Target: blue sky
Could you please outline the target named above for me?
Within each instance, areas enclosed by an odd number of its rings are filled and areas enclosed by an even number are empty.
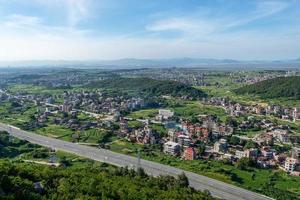
[[[227,58],[247,60],[254,59],[291,59],[300,57],[300,0],[175,0],[32,0],[28,1],[22,0],[0,0],[0,60],[30,60],[53,59],[76,60],[132,58],[174,58],[183,57],[206,58]]]

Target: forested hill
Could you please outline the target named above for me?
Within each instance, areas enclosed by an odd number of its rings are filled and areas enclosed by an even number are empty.
[[[171,81],[167,81],[157,80],[146,78],[122,78],[118,77],[116,78],[108,79],[100,81],[94,82],[88,85],[88,87],[97,88],[101,88],[132,93],[142,94],[144,95],[151,96],[170,95],[174,97],[179,97],[186,96],[192,98],[198,98],[207,97],[206,93],[201,90],[194,88],[193,87],[179,82]]]
[[[121,199],[127,200],[132,199],[198,199],[213,200],[209,193],[197,191],[185,185],[184,182],[171,176],[165,176],[155,178],[146,176],[139,176],[135,171],[122,168],[119,168],[114,171],[107,171],[92,167],[63,169],[64,168],[53,168],[46,166],[22,163],[13,163],[8,160],[4,160],[0,159],[0,172],[1,176],[0,189],[0,199],[18,199],[22,200],[57,199]],[[42,188],[38,189],[34,188],[36,183],[41,183]]]
[[[0,199],[3,200],[67,200],[78,199],[82,200],[111,199],[129,200],[150,199],[193,199],[214,200],[207,190],[203,192],[194,190],[188,186],[188,180],[184,174],[177,177],[169,176],[152,177],[146,175],[143,170],[139,170],[139,173],[131,169],[114,167],[104,163],[97,163],[93,161],[80,158],[57,152],[57,159],[65,165],[58,167],[53,167],[40,164],[28,163],[22,162],[23,158],[38,161],[45,161],[54,153],[42,147],[15,138],[11,138],[8,133],[0,131]],[[66,156],[60,157],[61,154]]]
[[[263,98],[271,98],[290,97],[294,97],[298,99],[300,99],[300,76],[294,76],[292,77],[280,77],[272,79],[259,82],[255,84],[245,86],[235,90],[236,94],[253,94],[261,96]]]

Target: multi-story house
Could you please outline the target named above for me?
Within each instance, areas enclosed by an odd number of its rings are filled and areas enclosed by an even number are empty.
[[[181,155],[180,154],[180,145],[177,143],[170,141],[169,141],[165,143],[164,146],[163,152],[167,154],[169,154],[175,156]]]

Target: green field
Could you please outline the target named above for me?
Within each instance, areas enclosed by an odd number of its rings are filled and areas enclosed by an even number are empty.
[[[184,102],[181,106],[176,107],[171,107],[171,108],[175,113],[177,115],[185,118],[196,117],[201,114],[214,115],[218,117],[221,121],[221,122],[225,122],[227,115],[224,109],[220,107],[205,105],[198,101],[186,101],[188,102]]]
[[[120,153],[132,155],[136,155],[136,152],[144,146],[139,144],[133,143],[131,143],[125,140],[119,140],[110,144],[110,150]]]
[[[46,127],[40,128],[35,130],[36,133],[50,137],[51,137],[68,141],[71,141],[71,137],[74,132],[71,130],[63,126],[51,124],[52,125],[47,125]]]
[[[128,121],[128,127],[131,128],[139,128],[143,127],[143,123],[139,121],[133,120],[132,121]]]
[[[128,117],[130,117],[134,119],[144,119],[151,118],[156,117],[154,116],[158,113],[158,109],[142,109],[144,110],[135,111],[129,114]]]
[[[32,118],[37,111],[37,107],[31,103],[26,102],[23,106],[19,107],[16,107],[12,106],[12,103],[7,101],[5,101],[0,103],[0,121],[4,123],[7,123],[13,125],[22,127],[26,124],[30,123],[32,120]]]
[[[54,89],[46,87],[33,85],[27,84],[15,84],[10,86],[9,85],[8,90],[12,93],[19,93],[36,94],[46,94],[55,95],[62,94],[64,90],[62,89]]]
[[[60,151],[54,152],[47,148],[18,139],[13,137],[9,139],[8,133],[4,132],[0,132],[0,160],[5,158],[10,159],[14,162],[21,162],[24,160],[40,161],[49,162],[49,158],[54,155],[57,159],[56,163],[63,161],[68,163],[72,167],[79,168],[83,168],[91,165],[92,164],[97,164],[97,162],[84,158],[80,157],[76,155]],[[98,167],[99,165],[101,163],[98,163]]]

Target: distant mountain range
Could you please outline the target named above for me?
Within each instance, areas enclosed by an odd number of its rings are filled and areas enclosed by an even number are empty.
[[[198,58],[184,58],[162,59],[146,59],[124,58],[125,59],[109,60],[88,60],[84,61],[66,60],[34,60],[12,61],[0,61],[0,67],[43,67],[41,66],[50,67],[71,67],[88,68],[92,67],[103,68],[141,68],[154,67],[158,68],[163,67],[189,67],[222,68],[226,67],[241,68],[247,68],[247,66],[256,66],[257,68],[261,68],[265,67],[268,68],[272,67],[277,68],[283,67],[300,68],[300,58],[291,60],[251,60],[245,61],[241,60],[225,59]]]

